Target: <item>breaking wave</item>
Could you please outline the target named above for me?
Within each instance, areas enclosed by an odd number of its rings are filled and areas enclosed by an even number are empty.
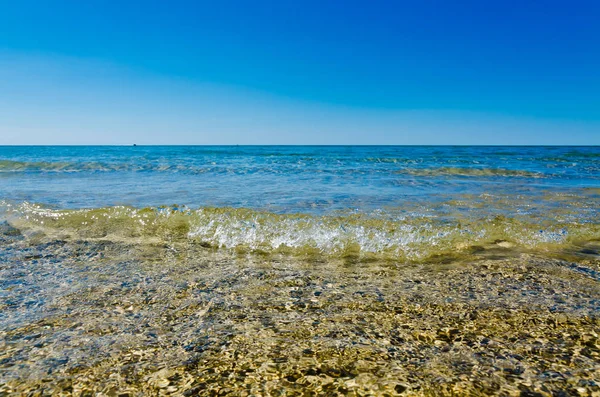
[[[600,241],[600,224],[589,222],[552,222],[500,216],[482,219],[459,218],[448,220],[416,215],[406,216],[379,215],[355,213],[321,216],[298,214],[279,214],[240,208],[208,208],[192,209],[181,207],[134,208],[121,206],[92,209],[56,210],[29,203],[3,205],[3,216],[11,228],[28,238],[77,239],[99,239],[166,244],[182,242],[200,245],[207,248],[266,254],[276,253],[296,255],[320,255],[328,257],[353,257],[395,260],[427,260],[438,256],[468,254],[479,247],[493,245],[500,248],[531,249],[542,251],[560,250],[573,245],[583,245],[591,241]]]

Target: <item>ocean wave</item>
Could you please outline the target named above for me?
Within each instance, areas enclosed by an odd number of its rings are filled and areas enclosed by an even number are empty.
[[[225,167],[215,167],[213,163],[207,163],[205,167],[195,166],[189,166],[181,164],[172,163],[172,164],[152,162],[104,163],[100,162],[54,162],[40,161],[36,162],[5,160],[0,160],[0,172],[54,172],[58,173],[95,172],[113,172],[118,171],[141,172],[179,172],[202,173],[212,171],[226,171]]]
[[[44,161],[38,162],[16,161],[10,160],[0,160],[0,172],[36,171],[46,170],[51,171],[58,171],[71,170],[77,168],[74,163],[66,162],[46,162]]]
[[[549,176],[543,173],[523,170],[518,170],[498,168],[479,168],[457,167],[439,167],[437,168],[410,168],[398,170],[395,173],[402,174],[406,174],[423,177],[450,176],[481,177],[493,176],[508,177],[543,178]]]
[[[143,162],[113,163],[91,162],[56,162],[40,161],[36,162],[5,160],[0,160],[0,172],[46,172],[65,173],[88,172],[114,172],[118,171],[135,172],[179,172],[193,174],[213,173],[217,174],[222,173],[274,172],[279,173],[286,167],[292,167],[295,173],[302,172],[302,167],[299,168],[297,163],[267,164],[260,165],[254,164],[241,167],[224,166],[211,161],[199,164],[164,163],[155,161]],[[507,177],[517,177],[540,178],[551,176],[540,172],[495,168],[453,167],[423,168],[411,168],[407,167],[391,171],[396,174],[404,174],[422,177],[453,176],[484,177],[496,176]],[[320,169],[316,172],[330,173],[360,173],[366,170],[346,167],[340,170],[328,168]],[[388,163],[419,163],[413,159],[381,159],[369,159],[369,160]],[[304,170],[311,173],[315,172],[311,167]],[[378,170],[370,170],[375,173]]]
[[[132,165],[124,164],[120,164],[116,165],[112,164],[105,164],[97,162],[60,162],[38,161],[24,161],[0,160],[0,172],[21,172],[30,171],[63,172],[94,171],[112,171],[122,169],[132,168]],[[136,166],[135,168],[140,168],[140,166]]]
[[[600,239],[600,225],[593,223],[535,221],[501,216],[482,219],[457,218],[452,220],[418,216],[392,217],[352,213],[344,215],[314,216],[302,214],[279,214],[240,208],[209,208],[191,209],[183,207],[134,208],[121,206],[92,209],[68,210],[56,210],[29,203],[3,204],[3,217],[24,235],[32,238],[73,239],[81,240],[92,239],[116,240],[154,244],[187,243],[198,244],[207,248],[266,254],[319,255],[330,257],[354,257],[393,260],[407,260],[422,261],[445,255],[467,254],[484,246],[543,250],[555,250]]]

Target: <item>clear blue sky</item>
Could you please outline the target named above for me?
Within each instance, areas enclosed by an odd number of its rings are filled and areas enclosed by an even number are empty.
[[[132,143],[189,144],[600,144],[600,1],[312,1],[59,1],[0,0],[0,144],[127,144]]]

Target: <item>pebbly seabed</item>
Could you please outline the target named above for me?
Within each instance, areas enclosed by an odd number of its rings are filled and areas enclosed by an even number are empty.
[[[5,395],[367,395],[598,395],[600,389],[600,262],[593,254],[576,262],[517,252],[503,246],[483,247],[466,260],[414,264],[385,261],[362,261],[355,258],[302,258],[279,255],[233,254],[187,242],[164,244],[75,240],[32,240],[5,226],[0,249],[0,394]]]

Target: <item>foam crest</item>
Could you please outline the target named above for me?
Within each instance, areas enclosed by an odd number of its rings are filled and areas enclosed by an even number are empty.
[[[548,221],[500,216],[480,219],[459,217],[453,219],[417,216],[396,217],[379,212],[375,214],[351,213],[341,215],[315,216],[300,214],[279,214],[240,208],[201,208],[195,210],[178,206],[154,208],[110,207],[94,209],[56,210],[29,203],[15,205],[5,204],[3,218],[29,238],[75,239],[79,240],[92,239],[125,240],[163,244],[183,242],[202,245],[208,248],[267,254],[320,255],[331,257],[355,257],[397,260],[424,260],[442,255],[459,255],[471,253],[475,248],[492,245],[542,251],[558,250],[600,239],[600,228],[597,223],[570,221]]]

